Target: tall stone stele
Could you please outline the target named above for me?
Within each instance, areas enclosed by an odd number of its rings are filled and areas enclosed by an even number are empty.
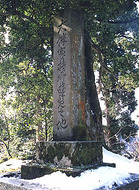
[[[37,142],[37,161],[41,163],[51,163],[57,165],[61,167],[71,167],[92,165],[98,163],[102,163],[102,146],[100,141],[98,141],[97,134],[98,130],[93,124],[92,119],[93,115],[87,93],[88,91],[86,83],[85,49],[84,26],[84,20],[82,16],[77,12],[73,10],[66,10],[62,16],[54,18],[54,53],[53,51],[54,59],[54,69],[53,73],[54,77],[53,94],[53,142]],[[90,137],[93,132],[93,142]]]

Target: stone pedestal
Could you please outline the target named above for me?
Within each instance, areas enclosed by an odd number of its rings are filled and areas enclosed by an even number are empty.
[[[38,142],[36,146],[36,159],[38,163],[45,164],[49,163],[50,164],[54,164],[55,166],[66,167],[75,167],[90,166],[96,164],[101,164],[102,162],[102,145],[100,142],[86,141],[53,141],[51,142]]]
[[[95,169],[99,167],[100,166],[104,166],[107,164],[103,163],[102,147],[101,142],[85,141],[52,141],[50,142],[38,142],[36,145],[36,163],[34,163],[30,165],[23,165],[21,168],[21,178],[26,179],[32,179],[38,177],[58,171],[60,171],[66,173],[66,175],[76,177],[74,176],[79,176],[80,174],[86,170],[91,169]],[[108,165],[106,166],[110,166],[114,167],[116,165]]]

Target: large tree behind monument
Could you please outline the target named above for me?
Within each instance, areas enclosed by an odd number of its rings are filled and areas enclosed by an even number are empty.
[[[16,0],[12,1],[6,0],[1,2],[1,8],[0,19],[1,25],[4,30],[6,24],[9,28],[10,44],[3,48],[2,51],[3,55],[9,54],[18,56],[20,58],[19,61],[23,61],[25,59],[33,60],[36,65],[38,65],[40,70],[43,69],[43,60],[37,58],[40,57],[46,57],[53,48],[52,28],[53,24],[53,19],[54,15],[58,15],[64,10],[68,7],[73,8],[78,11],[81,12],[84,17],[85,21],[85,40],[86,62],[86,70],[85,68],[87,79],[86,84],[90,90],[88,90],[87,95],[89,98],[91,108],[93,112],[92,122],[96,125],[101,128],[101,112],[99,106],[95,85],[95,81],[93,71],[93,61],[92,57],[93,53],[91,50],[91,45],[93,46],[99,55],[107,54],[108,51],[105,51],[105,48],[109,50],[117,35],[123,36],[127,30],[131,29],[131,28],[137,31],[136,24],[138,21],[137,15],[132,13],[132,9],[136,6],[135,5],[134,1],[108,1],[74,1],[44,1],[40,2],[36,0],[37,1],[20,1]],[[109,74],[109,70],[107,66],[100,60],[104,57],[99,56],[99,61],[102,65],[104,69],[108,70],[107,76]],[[116,28],[115,32],[109,32],[108,28]],[[92,39],[94,43],[90,44]],[[112,55],[110,50],[109,52],[111,56]]]

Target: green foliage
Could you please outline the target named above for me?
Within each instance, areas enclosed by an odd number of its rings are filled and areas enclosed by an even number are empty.
[[[0,76],[1,96],[1,105],[6,106],[9,114],[12,113],[14,118],[8,115],[5,116],[9,124],[11,124],[7,126],[8,129],[3,128],[3,120],[1,120],[1,136],[0,141],[4,142],[4,143],[9,155],[21,157],[31,157],[30,152],[32,141],[35,146],[35,141],[36,128],[39,121],[41,121],[43,128],[43,135],[46,139],[46,135],[50,140],[52,137],[52,76],[52,64],[50,50],[40,51],[38,56],[35,51],[35,57],[28,58],[28,55],[22,57],[22,56],[13,52],[14,46],[12,41],[12,44],[4,44],[8,47],[2,50],[2,60],[0,66],[1,78]],[[3,116],[7,112],[1,107],[1,110],[3,110]],[[14,120],[14,124],[11,125],[12,118]],[[22,154],[21,147],[24,147],[24,150]],[[24,153],[27,148],[28,146],[28,152]],[[7,51],[10,56],[6,55]],[[6,101],[7,96],[10,98]],[[39,113],[37,113],[37,109],[39,109]],[[32,157],[34,154],[32,151]],[[9,46],[12,45],[12,47]],[[10,137],[13,136],[13,138]]]
[[[92,53],[94,60],[94,67],[99,73],[99,89],[102,93],[106,104],[108,106],[107,113],[104,113],[109,123],[107,127],[110,132],[111,136],[114,136],[114,144],[116,140],[115,134],[120,130],[120,134],[127,137],[132,131],[132,135],[136,131],[136,127],[129,117],[134,110],[136,105],[133,92],[138,85],[138,42],[139,20],[135,2],[134,0],[122,0],[118,1],[108,0],[72,0],[68,1],[62,0],[45,0],[41,1],[35,0],[4,0],[0,0],[0,72],[1,104],[0,129],[0,134],[1,140],[14,146],[19,150],[25,144],[35,142],[35,134],[36,128],[41,126],[43,132],[39,135],[47,140],[52,139],[52,69],[53,33],[53,17],[58,14],[62,14],[64,9],[71,8],[75,9],[83,14],[85,19],[85,28],[91,36],[93,49]],[[8,31],[9,43],[5,43],[5,35]],[[16,151],[9,148],[11,154],[16,154]],[[7,115],[6,109],[10,110],[13,114]],[[10,95],[8,102],[5,98]],[[128,110],[122,111],[127,106]]]

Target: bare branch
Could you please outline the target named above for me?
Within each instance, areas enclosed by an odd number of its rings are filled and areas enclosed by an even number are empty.
[[[139,21],[139,17],[138,16],[131,19],[128,19],[128,18],[125,20],[110,20],[110,18],[107,22],[110,24],[129,24],[134,22],[138,22]],[[101,19],[95,19],[95,21],[100,23],[104,21]]]
[[[136,44],[137,42],[138,44],[139,40],[130,36],[123,35],[119,35],[115,37],[118,38],[124,38],[134,41]]]
[[[136,17],[136,18],[124,20],[119,20],[115,21],[113,20],[109,20],[108,23],[113,24],[126,24],[134,22],[139,21],[139,17]]]
[[[104,57],[102,52],[100,48],[92,41],[90,42],[92,42],[92,46],[97,53],[99,57],[99,61],[102,67],[108,72],[112,75],[116,82],[118,82],[118,81],[113,73],[104,63]]]

